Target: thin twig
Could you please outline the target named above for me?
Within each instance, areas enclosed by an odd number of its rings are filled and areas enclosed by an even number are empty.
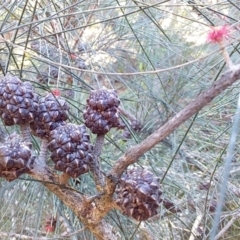
[[[150,240],[154,240],[155,238],[153,235],[153,234],[146,226],[143,222],[141,222],[139,228],[139,230],[141,233],[140,232],[142,239]]]
[[[65,230],[61,235],[61,236],[66,237],[72,235],[72,226],[71,226],[66,218],[60,215],[58,218],[59,220],[60,223],[61,221],[63,228],[64,226]]]
[[[80,229],[74,232],[73,232],[70,234],[65,235],[65,237],[70,237],[74,235],[78,234],[86,230],[86,227],[84,227]]]
[[[235,186],[231,183],[229,181],[228,186],[228,191],[238,197],[240,197],[240,188],[239,188]]]
[[[169,220],[170,221],[168,221],[172,228],[182,231],[188,232],[189,234],[190,230],[186,228],[183,228],[175,226],[175,224]]]
[[[80,33],[78,38],[76,40],[73,46],[73,49],[75,49],[79,42],[86,28],[83,28]],[[90,22],[93,16],[93,12],[91,12],[90,15],[87,20],[85,25],[88,25]],[[90,7],[90,11],[91,10],[97,9],[95,8],[99,5],[98,4],[94,4],[94,5]]]
[[[34,236],[30,236],[21,234],[13,233],[4,232],[0,232],[0,236],[3,237],[10,237],[19,239],[30,240],[34,239],[37,240],[48,240],[51,238],[45,237],[41,237],[37,238]]]

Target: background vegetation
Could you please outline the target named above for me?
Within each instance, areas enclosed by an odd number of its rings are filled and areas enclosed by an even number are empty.
[[[83,123],[82,113],[85,107],[85,101],[91,89],[97,89],[103,86],[116,89],[120,97],[122,106],[142,122],[142,129],[138,133],[131,128],[129,119],[123,118],[128,130],[124,131],[111,130],[107,137],[101,157],[102,168],[105,172],[128,148],[144,139],[183,108],[193,99],[206,89],[226,70],[225,63],[218,45],[207,43],[206,36],[212,26],[227,25],[232,26],[227,49],[234,63],[239,63],[240,12],[239,1],[235,0],[204,1],[156,0],[141,1],[129,0],[86,1],[66,0],[37,0],[2,0],[0,8],[0,62],[1,76],[9,72],[20,77],[24,81],[31,81],[39,93],[43,95],[54,89],[59,89],[71,107],[71,122]],[[220,95],[210,104],[182,125],[162,142],[141,157],[136,165],[150,169],[160,178],[164,197],[172,202],[175,207],[171,209],[163,203],[157,216],[144,223],[139,223],[123,216],[118,211],[112,211],[107,218],[113,225],[120,239],[208,239],[219,195],[219,182],[221,177],[239,92],[239,81]],[[90,233],[84,230],[82,225],[70,210],[54,195],[45,189],[43,185],[27,176],[11,182],[0,179],[0,235],[2,239],[94,239]],[[240,218],[239,203],[240,188],[239,181],[240,166],[239,162],[238,137],[230,174],[229,185],[220,225],[223,230],[227,223],[231,223],[227,231],[222,231],[218,239],[239,239]],[[73,179],[71,183],[78,191],[91,194],[95,192],[94,184],[90,175],[86,174],[81,177],[81,182]],[[46,234],[44,226],[51,215],[58,219],[55,232]],[[2,127],[2,136],[19,129]],[[200,219],[197,229],[192,236],[192,228],[196,219]],[[39,149],[38,140],[33,138],[36,154]]]

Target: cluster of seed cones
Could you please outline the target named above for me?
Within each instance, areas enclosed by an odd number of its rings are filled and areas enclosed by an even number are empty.
[[[38,95],[34,91],[32,85],[29,83],[20,81],[18,78],[10,75],[6,75],[0,79],[0,115],[5,125],[10,126],[16,124],[22,126],[30,123],[35,118],[38,106]],[[25,142],[20,136],[16,134],[12,134],[6,140],[4,144],[0,145],[0,175],[8,180],[12,180],[18,177],[22,174],[30,171],[30,165],[34,158],[31,154],[31,147],[29,142]]]
[[[55,165],[54,166],[56,170],[61,171],[74,178],[89,171],[89,167],[93,159],[92,153],[93,147],[90,142],[89,134],[86,131],[86,125],[94,134],[105,135],[111,128],[116,127],[120,128],[119,113],[118,109],[120,102],[115,90],[102,89],[97,91],[92,91],[87,101],[87,105],[83,115],[85,121],[85,125],[79,125],[67,123],[69,107],[63,98],[51,94],[41,97],[36,94],[31,84],[23,82],[16,77],[8,75],[0,79],[0,116],[5,124],[9,126],[16,124],[21,125],[29,124],[32,134],[48,141],[48,149],[51,153],[50,156]],[[143,221],[157,214],[157,209],[161,200],[161,192],[158,178],[154,177],[152,173],[143,169],[135,168],[126,172],[119,181],[116,191],[117,198],[116,202],[125,214],[139,221]],[[31,153],[31,145],[16,134],[13,134],[8,137],[3,145],[0,145],[0,176],[10,180],[17,178],[23,173],[29,173],[34,158]],[[135,123],[136,129],[141,128]],[[7,173],[11,173],[10,178]]]
[[[157,214],[157,209],[159,205],[162,200],[161,197],[162,193],[160,189],[159,180],[158,178],[154,176],[151,172],[145,169],[135,168],[128,171],[124,174],[120,180],[116,190],[117,197],[116,202],[122,210],[124,214],[133,218],[139,221],[144,221],[153,216]]]
[[[68,118],[68,113],[69,107],[65,101],[61,97],[50,94],[44,97],[38,96],[30,83],[26,83],[11,75],[7,75],[0,79],[0,115],[5,125],[30,125],[31,131],[35,136],[45,139],[50,142],[49,147],[52,159],[55,164],[55,169],[62,171],[73,177],[76,177],[89,170],[88,163],[92,158],[91,154],[92,146],[89,141],[89,137],[84,126],[69,124],[65,122]],[[13,176],[18,177],[21,173],[28,172],[28,163],[31,158],[31,150],[19,135],[14,135],[15,139],[11,137],[3,146],[0,146],[0,175],[4,176],[5,172],[12,172]],[[26,154],[26,149],[28,149],[28,154]]]

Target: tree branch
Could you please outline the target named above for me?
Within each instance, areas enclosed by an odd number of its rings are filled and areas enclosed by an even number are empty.
[[[53,173],[52,169],[46,165],[44,165],[40,162],[36,160],[32,169],[31,172],[32,177],[42,182],[44,186],[62,200],[65,205],[72,209],[75,214],[88,230],[91,231],[98,240],[112,240],[117,239],[110,230],[111,226],[103,220],[103,217],[112,209],[114,205],[110,204],[111,199],[107,199],[109,200],[104,202],[99,202],[99,204],[95,204],[91,201],[88,201],[85,196],[78,192],[72,189],[65,185],[61,185],[58,180],[59,180],[59,176]]]
[[[140,143],[128,149],[124,155],[120,157],[111,170],[108,175],[109,176],[107,184],[106,191],[112,194],[114,191],[116,185],[116,181],[122,174],[128,166],[136,162],[138,158],[153,147],[164,139],[182,124],[209,103],[217,96],[233,84],[236,80],[240,79],[240,65],[236,65],[233,69],[226,72],[222,74],[219,80],[213,83],[211,87],[203,92],[197,97],[193,100],[181,111],[158,129],[148,137]]]

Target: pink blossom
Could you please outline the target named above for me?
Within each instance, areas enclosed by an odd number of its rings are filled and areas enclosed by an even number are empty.
[[[46,232],[51,233],[49,232],[54,232],[56,227],[56,218],[52,216],[49,216],[46,220],[44,228]]]
[[[46,225],[45,227],[45,231],[48,232],[54,232],[55,231],[55,227],[50,225]]]
[[[218,43],[222,42],[229,34],[230,30],[229,26],[226,25],[224,26],[213,27],[209,32],[207,38],[209,42]]]
[[[57,97],[61,95],[61,91],[58,89],[53,89],[52,92],[52,94],[56,96]]]

